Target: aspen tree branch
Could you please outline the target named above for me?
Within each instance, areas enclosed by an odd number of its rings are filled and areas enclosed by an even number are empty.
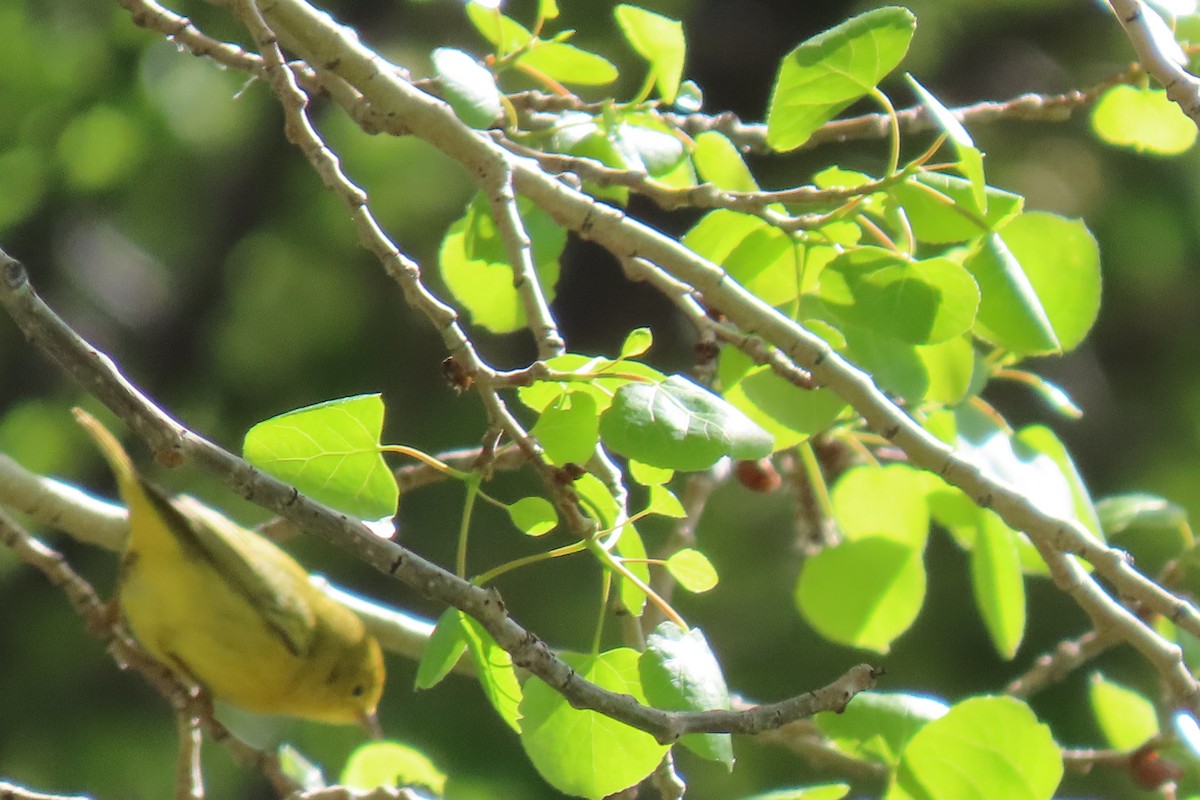
[[[677,712],[647,707],[628,695],[610,692],[580,677],[543,642],[509,615],[498,592],[470,583],[396,543],[375,536],[363,524],[310,499],[291,487],[203,438],[166,414],[126,379],[109,357],[92,347],[55,314],[34,291],[23,266],[0,249],[0,301],[27,338],[64,371],[115,413],[151,447],[160,463],[173,466],[189,463],[220,479],[231,491],[342,547],[375,568],[407,584],[426,597],[451,605],[474,617],[512,657],[514,665],[527,670],[561,693],[573,706],[592,709],[653,735],[661,743],[673,743],[684,734],[702,732],[759,733],[824,710],[840,710],[858,693],[873,687],[880,672],[866,664],[856,666],[828,685],[779,702],[740,711]]]
[[[604,246],[619,259],[643,258],[696,289],[707,306],[719,308],[740,329],[760,336],[821,384],[829,386],[852,405],[871,428],[899,446],[914,464],[937,474],[965,491],[980,507],[993,508],[1011,528],[1027,532],[1049,563],[1061,590],[1071,595],[1102,629],[1110,628],[1157,667],[1178,702],[1200,712],[1196,683],[1183,664],[1180,647],[1164,639],[1115,601],[1066,553],[1087,559],[1120,595],[1137,600],[1200,636],[1200,612],[1190,603],[1170,593],[1134,569],[1123,552],[1097,541],[1076,521],[1047,514],[1010,485],[985,472],[923,429],[876,386],[869,375],[846,361],[824,341],[745,290],[716,265],[696,255],[675,240],[544,173],[536,162],[511,156],[487,137],[462,125],[447,105],[404,80],[389,64],[326,14],[299,0],[263,0],[261,10],[280,38],[309,62],[329,65],[386,116],[393,116],[474,173],[492,168],[497,157],[511,159],[516,188],[567,228]]]

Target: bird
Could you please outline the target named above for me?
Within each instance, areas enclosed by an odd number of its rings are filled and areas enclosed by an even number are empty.
[[[360,724],[378,737],[377,707],[386,679],[380,646],[355,614],[314,585],[305,569],[279,546],[210,507],[189,498],[170,498],[141,476],[117,438],[93,416],[76,407],[74,416],[95,442],[114,475],[121,498],[129,512],[129,532],[118,570],[117,604],[132,633],[148,653],[186,681],[205,689],[213,697],[252,712],[282,715],[336,724]]]

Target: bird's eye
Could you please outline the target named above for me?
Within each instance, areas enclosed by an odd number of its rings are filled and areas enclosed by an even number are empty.
[[[351,695],[354,697],[361,697],[365,692],[365,687],[360,683],[354,685],[351,690]]]

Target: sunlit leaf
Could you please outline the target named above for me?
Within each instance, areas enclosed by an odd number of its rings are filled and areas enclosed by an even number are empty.
[[[812,718],[818,728],[836,744],[838,748],[850,755],[880,762],[894,768],[908,740],[927,723],[944,715],[950,707],[940,700],[922,695],[868,691],[860,693],[840,712],[820,712]]]
[[[965,263],[977,280],[982,294],[976,328],[980,336],[1010,350],[1024,354],[1070,351],[1078,346],[1092,326],[1099,311],[1101,284],[1098,247],[1084,223],[1041,212],[1023,213],[985,239],[982,248]]]
[[[910,74],[906,74],[906,79],[937,124],[947,135],[954,146],[959,157],[958,169],[971,184],[974,202],[977,209],[986,213],[987,205],[986,185],[984,174],[982,154],[976,147],[969,134],[952,112],[948,109]]]
[[[246,433],[242,452],[248,461],[292,485],[301,492],[320,502],[364,520],[376,520],[393,516],[397,507],[399,492],[396,481],[379,451],[385,407],[379,394],[371,394],[334,400],[285,413],[259,423]]]
[[[1109,680],[1097,672],[1090,675],[1089,688],[1089,698],[1093,714],[1110,747],[1122,751],[1132,751],[1159,733],[1158,715],[1153,703],[1141,694],[1131,689]]]
[[[923,173],[888,188],[888,194],[903,208],[916,240],[936,244],[944,244],[968,241],[993,230],[1022,210],[1025,201],[1021,196],[989,186],[985,189],[986,206],[979,206],[975,198],[975,191],[970,181],[941,173]]]
[[[661,99],[668,105],[674,102],[681,78],[686,48],[681,22],[629,4],[620,4],[614,11],[617,22],[627,40],[636,52],[650,64]]]
[[[525,533],[530,536],[541,536],[551,531],[557,526],[558,520],[557,514],[552,504],[543,498],[531,496],[520,499],[507,506],[507,511],[514,524]]]
[[[581,49],[570,44],[558,42],[548,42],[540,44],[516,60],[518,65],[529,67],[562,83],[589,86],[605,85],[615,81],[619,74],[617,69],[611,62],[599,55]]]
[[[1023,638],[1026,620],[1026,603],[1023,576],[1014,533],[992,512],[986,511],[977,530],[971,561],[972,586],[976,603],[997,653],[1006,660],[1013,658]]]
[[[863,539],[873,536],[885,536],[896,539],[918,550],[923,548],[929,531],[930,517],[925,497],[925,485],[917,470],[905,464],[894,464],[884,467],[864,465],[852,467],[839,477],[831,493],[835,521],[842,536],[849,540]]]
[[[1190,149],[1197,136],[1196,124],[1182,112],[1177,104],[1169,100],[1163,90],[1120,84],[1107,90],[1092,109],[1091,122],[1096,135],[1106,143],[1161,155],[1177,155]]]
[[[682,376],[672,376],[660,384],[630,383],[618,390],[612,405],[600,418],[600,432],[606,444],[619,453],[654,466],[682,470],[705,469],[726,455],[738,458],[759,458],[771,453],[772,437],[743,414],[717,396]]]
[[[777,151],[788,151],[803,145],[816,129],[870,91],[899,64],[906,53],[916,25],[915,17],[906,8],[885,7],[864,13],[811,38],[792,50],[783,60],[773,88],[768,114],[768,144]]]
[[[342,772],[339,784],[354,792],[370,792],[379,787],[395,788],[412,787],[432,790],[439,798],[444,792],[447,778],[424,753],[410,746],[394,741],[377,741],[364,744],[352,753]]]
[[[496,333],[507,333],[522,329],[526,323],[524,306],[514,286],[514,274],[509,262],[505,244],[485,197],[480,193],[473,199],[464,215],[452,224],[443,239],[438,256],[441,275],[454,297],[469,311],[474,322]],[[532,241],[532,252],[539,283],[547,300],[552,300],[559,273],[559,258],[565,246],[567,234],[546,213],[524,198],[519,198],[518,209],[525,229]]]
[[[834,260],[823,269],[819,282],[819,295],[824,304],[846,322],[865,327],[912,344],[936,344],[958,336],[967,330],[974,321],[980,294],[974,278],[961,266],[946,258],[939,258],[910,262],[883,248],[864,248],[850,251]]]
[[[944,715],[930,722],[914,735],[905,748],[901,763],[885,798],[919,798],[923,800],[991,800],[1001,797],[1011,800],[1050,800],[1062,779],[1063,765],[1060,751],[1049,730],[1022,701],[1009,697],[977,697],[956,704]]]
[[[431,58],[435,71],[441,83],[445,97],[459,118],[470,127],[484,129],[497,122],[504,115],[500,91],[492,74],[469,55],[459,50],[444,47],[435,49]]]
[[[795,600],[801,613],[817,632],[832,641],[886,654],[892,642],[909,628],[915,620],[923,603],[926,589],[926,575],[920,551],[889,537],[875,536],[842,543],[823,550],[805,561],[795,591]]]
[[[705,131],[696,137],[692,155],[693,161],[700,176],[704,181],[712,184],[725,191],[748,192],[759,191],[759,186],[743,160],[735,145],[722,133],[715,131]]]
[[[666,565],[668,571],[685,590],[695,593],[702,593],[710,590],[716,586],[718,582],[717,572],[709,560],[703,553],[691,548],[685,548],[677,551],[668,558]]]
[[[595,398],[587,391],[572,391],[563,394],[553,403],[544,409],[530,432],[544,448],[549,461],[558,465],[570,463],[584,464],[593,456],[599,435],[598,431],[599,419]]]
[[[659,744],[652,736],[594,711],[572,708],[563,696],[535,676],[527,682],[521,707],[522,721],[520,735],[521,744],[536,769],[555,788],[569,795],[598,800],[635,784],[651,773],[668,750],[668,746]],[[610,691],[631,696],[639,702],[646,703],[638,668],[639,653],[631,649],[622,648],[595,655],[560,653],[560,657],[582,677]]]

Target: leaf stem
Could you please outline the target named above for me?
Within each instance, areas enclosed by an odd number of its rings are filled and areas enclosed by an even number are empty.
[[[647,595],[648,599],[669,619],[686,632],[691,628],[668,602],[635,575],[618,559],[601,546],[596,540],[592,539],[585,543],[587,547],[604,565],[632,583]]]
[[[870,94],[884,109],[889,119],[889,154],[888,167],[885,174],[889,176],[894,175],[899,170],[900,148],[900,126],[895,107],[885,93],[878,89],[878,87],[873,87]]]
[[[534,554],[509,561],[479,575],[472,579],[472,583],[482,586],[509,572],[522,567],[583,551],[586,547],[585,543],[580,541],[549,551]]]
[[[823,519],[834,520],[833,506],[828,486],[810,440],[806,440],[797,446],[798,456]]]
[[[466,481],[467,489],[463,512],[460,523],[458,542],[456,550],[456,574],[461,578],[466,578],[467,547],[470,521],[475,501],[480,493],[480,482],[478,475]]]

